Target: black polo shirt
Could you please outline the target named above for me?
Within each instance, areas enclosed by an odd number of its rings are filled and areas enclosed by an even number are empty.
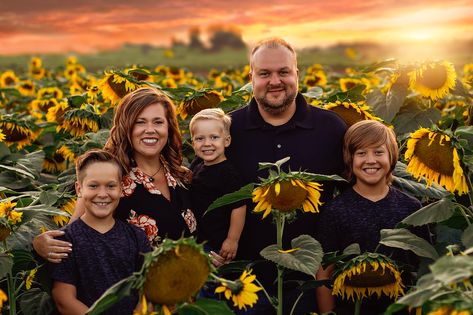
[[[258,162],[273,162],[289,156],[290,160],[283,165],[283,169],[295,171],[301,170],[321,174],[340,174],[343,169],[342,146],[346,125],[336,113],[309,105],[300,93],[296,96],[296,110],[294,115],[286,124],[279,126],[273,126],[264,121],[259,112],[256,100],[252,99],[249,105],[239,109],[232,113],[232,123],[231,130],[232,142],[226,153],[228,158],[238,170],[245,184],[251,182],[258,182],[258,177],[267,178],[267,170],[258,171]],[[240,259],[261,259],[259,253],[262,249],[271,244],[276,244],[276,229],[270,217],[263,220],[261,214],[252,213],[252,207],[249,207],[243,232],[239,247]],[[302,234],[309,234],[316,238],[315,223],[318,214],[299,212],[297,220],[285,225],[283,242],[285,248],[290,248],[290,240]],[[323,188],[322,201],[332,197],[333,185],[325,182]]]

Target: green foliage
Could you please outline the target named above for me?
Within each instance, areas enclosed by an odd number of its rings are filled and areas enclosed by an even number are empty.
[[[291,240],[291,245],[292,249],[285,251],[279,250],[277,245],[271,245],[263,249],[260,253],[264,258],[286,268],[302,272],[311,276],[315,276],[315,274],[319,268],[323,255],[323,251],[319,242],[308,235],[301,235]]]

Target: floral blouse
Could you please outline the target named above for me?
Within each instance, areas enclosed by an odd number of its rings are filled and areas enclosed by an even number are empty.
[[[172,176],[167,168],[165,168],[165,174],[171,197],[169,202],[162,194],[142,171],[138,168],[132,168],[130,172],[123,177],[123,193],[115,213],[115,217],[119,219],[135,225],[144,230],[152,246],[155,245],[163,238],[179,239],[182,236],[189,236],[196,231],[196,220],[194,215],[190,208],[190,199],[189,192],[180,181],[178,181]]]

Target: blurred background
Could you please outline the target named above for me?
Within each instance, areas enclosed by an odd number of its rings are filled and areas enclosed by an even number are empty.
[[[196,72],[207,72],[211,68],[219,69],[244,66],[247,62],[248,49],[258,40],[273,36],[280,36],[292,43],[298,51],[300,67],[318,63],[340,69],[355,63],[368,63],[390,58],[405,62],[445,59],[459,66],[472,61],[473,41],[473,0],[420,0],[416,1],[396,0],[355,0],[319,1],[295,0],[290,2],[281,0],[268,1],[252,0],[228,1],[206,0],[178,0],[170,1],[152,0],[130,1],[85,0],[79,1],[49,0],[0,1],[0,70],[10,69],[23,72],[33,56],[41,57],[46,67],[53,68],[64,63],[64,58],[73,55],[90,71],[112,68],[121,68],[137,65],[152,67],[159,65],[184,67]]]

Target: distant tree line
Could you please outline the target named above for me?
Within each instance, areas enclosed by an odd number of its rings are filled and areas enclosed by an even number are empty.
[[[186,46],[190,49],[195,50],[215,52],[221,51],[222,49],[229,48],[237,50],[246,49],[246,45],[242,39],[241,34],[237,29],[231,27],[213,26],[208,29],[209,36],[207,45],[203,42],[201,29],[197,27],[191,28],[189,31],[189,39],[187,45],[182,41],[172,38],[172,47],[181,46]]]

